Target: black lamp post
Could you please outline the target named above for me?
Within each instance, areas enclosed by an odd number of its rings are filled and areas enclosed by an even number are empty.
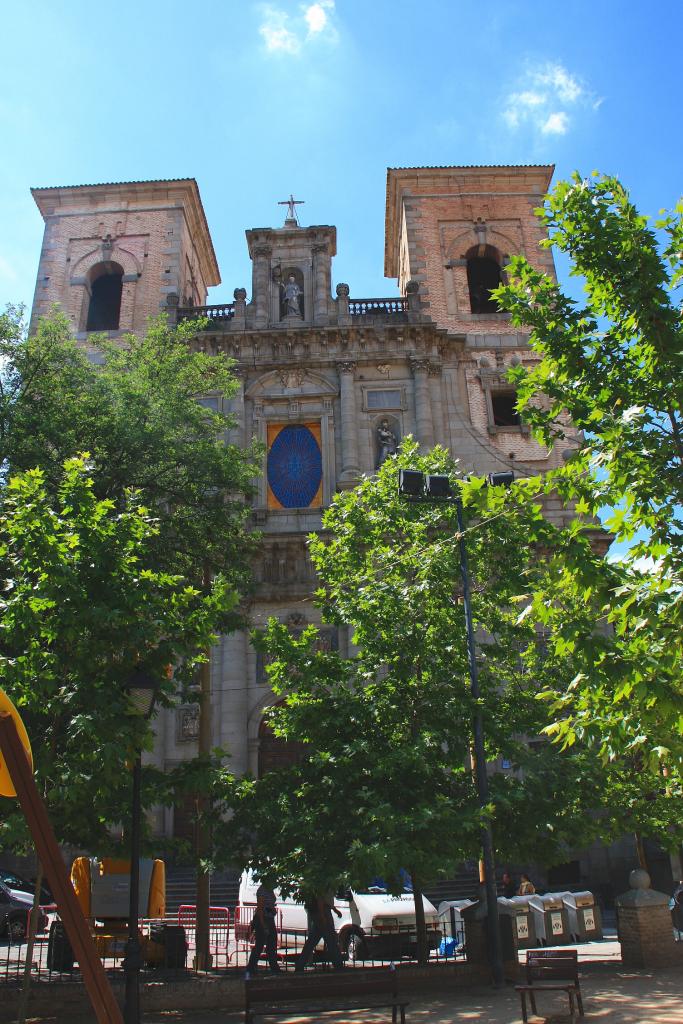
[[[139,984],[142,961],[138,922],[139,916],[139,892],[141,829],[141,752],[137,750],[134,761],[131,818],[129,908],[128,937],[123,965],[125,977],[125,1005],[124,1016],[126,1024],[140,1024],[140,1009]],[[135,669],[127,681],[126,688],[132,713],[147,720],[151,715],[156,695],[157,681],[141,666]]]
[[[418,471],[401,469],[399,475],[399,495],[414,501],[450,501],[455,503],[458,524],[461,577],[462,581],[471,694],[476,708],[473,719],[473,738],[476,786],[480,808],[484,811],[489,804],[489,790],[486,763],[482,714],[478,707],[480,696],[466,546],[465,541],[462,501],[458,490],[453,491],[449,478],[444,475],[426,475]],[[482,827],[481,840],[485,879],[489,947],[494,983],[498,987],[504,985],[504,972],[498,918],[497,895],[495,876],[495,862],[491,826],[487,823]],[[488,480],[492,486],[509,486],[515,477],[513,472],[489,473]]]

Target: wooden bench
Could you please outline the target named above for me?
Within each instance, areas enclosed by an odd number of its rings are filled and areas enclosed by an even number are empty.
[[[527,952],[526,973],[527,984],[515,986],[520,995],[523,1023],[528,1021],[526,997],[529,996],[532,1012],[537,1015],[535,995],[540,991],[567,991],[571,1019],[575,1020],[575,996],[580,1017],[584,1014],[578,974],[577,950],[557,950],[552,949],[539,951],[531,950]]]
[[[409,1002],[399,999],[397,972],[393,968],[366,970],[348,968],[343,971],[276,975],[270,977],[245,979],[245,1024],[251,1024],[260,1017],[312,1016],[333,1012],[385,1008],[392,1010],[392,1024],[396,1024],[399,1011],[401,1024],[405,1024],[405,1009]]]

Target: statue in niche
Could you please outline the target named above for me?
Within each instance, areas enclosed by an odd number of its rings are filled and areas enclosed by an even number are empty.
[[[293,273],[289,273],[286,284],[279,281],[280,294],[281,314],[282,319],[289,317],[295,317],[301,319],[303,315],[302,304],[303,292]]]
[[[380,423],[377,429],[377,439],[379,451],[377,466],[378,470],[388,457],[396,454],[398,445],[398,441],[387,419],[383,419]]]

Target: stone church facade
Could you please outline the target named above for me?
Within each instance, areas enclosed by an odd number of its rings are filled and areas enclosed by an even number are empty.
[[[352,487],[362,474],[371,474],[406,434],[413,434],[425,450],[437,443],[448,447],[465,472],[484,473],[513,469],[517,475],[532,475],[557,466],[570,439],[548,452],[533,439],[514,411],[514,394],[505,376],[510,365],[535,361],[527,339],[488,298],[511,255],[522,254],[538,269],[555,276],[551,252],[538,246],[545,233],[534,211],[550,185],[552,166],[391,168],[387,170],[384,273],[398,284],[392,297],[354,298],[353,285],[333,280],[338,237],[334,225],[300,226],[291,200],[283,226],[245,230],[253,274],[250,289],[238,285],[231,303],[207,305],[208,290],[221,280],[197,185],[193,179],[37,189],[32,192],[46,223],[32,319],[59,303],[71,319],[75,335],[86,342],[91,330],[142,331],[148,316],[164,311],[173,322],[206,315],[210,325],[196,343],[209,352],[226,352],[235,360],[240,392],[227,403],[237,422],[228,440],[238,445],[259,437],[267,451],[253,506],[253,520],[264,539],[255,567],[256,588],[248,610],[252,626],[261,627],[271,615],[295,628],[321,620],[310,599],[316,583],[306,548],[306,535],[321,528],[321,513],[338,490]],[[290,755],[270,733],[262,716],[273,701],[262,660],[244,632],[224,637],[211,654],[212,744],[227,749],[234,772],[260,774]],[[161,768],[173,766],[197,751],[197,711],[189,707],[165,713],[158,723],[154,757]],[[182,808],[162,812],[157,825],[164,835],[183,834],[187,827]],[[325,626],[322,641],[346,653],[350,637]],[[545,510],[559,520],[565,513],[551,499]],[[204,401],[221,405],[222,395],[207,395]]]

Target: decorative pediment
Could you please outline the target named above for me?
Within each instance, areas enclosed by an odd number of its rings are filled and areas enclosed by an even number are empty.
[[[311,397],[336,396],[338,392],[337,386],[329,382],[324,376],[317,372],[300,365],[289,366],[266,373],[250,384],[245,393],[246,397],[256,400],[266,400],[283,399],[290,400],[295,397]]]

